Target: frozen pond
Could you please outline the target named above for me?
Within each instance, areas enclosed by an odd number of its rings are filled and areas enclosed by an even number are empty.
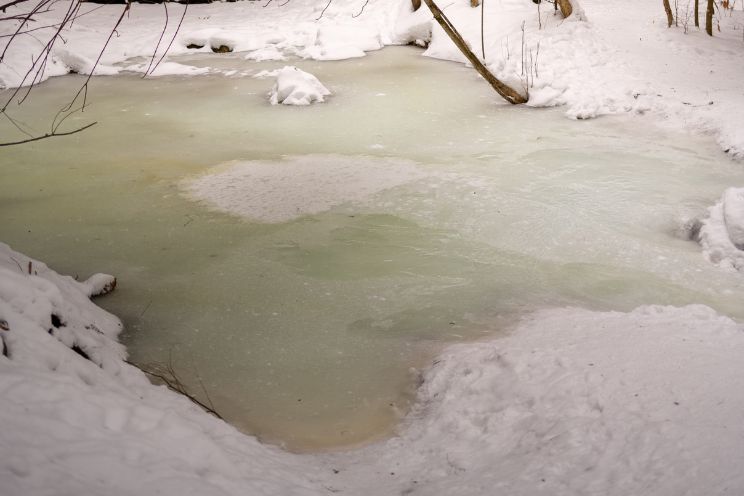
[[[628,310],[643,303],[703,303],[743,320],[744,278],[709,265],[696,245],[677,233],[683,219],[702,214],[729,185],[744,184],[744,167],[726,159],[711,139],[668,132],[641,118],[618,117],[576,122],[563,118],[561,111],[506,107],[470,68],[424,58],[413,48],[393,48],[345,62],[292,62],[315,75],[335,93],[327,103],[309,108],[270,107],[265,96],[273,80],[215,75],[192,78],[96,77],[83,123],[97,119],[100,124],[79,135],[0,150],[0,239],[18,250],[45,261],[57,271],[85,276],[100,271],[118,275],[118,291],[98,303],[124,319],[131,360],[141,365],[170,362],[201,398],[201,381],[218,411],[243,430],[299,450],[352,444],[388,434],[407,406],[418,377],[410,368],[423,366],[443,344],[504,332],[520,315],[537,308],[572,305],[598,309]],[[44,127],[50,108],[57,108],[81,81],[77,77],[54,78],[33,91],[27,121]],[[252,72],[280,67],[283,63],[248,63],[236,55],[179,58],[179,62]],[[193,200],[187,192],[195,179],[220,190],[221,201]],[[302,216],[303,193],[317,191],[329,200]],[[204,174],[244,171],[227,181],[209,183]],[[277,219],[258,214],[293,205]]]

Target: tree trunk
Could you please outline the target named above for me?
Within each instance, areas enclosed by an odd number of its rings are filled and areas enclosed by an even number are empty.
[[[712,23],[713,16],[714,12],[714,0],[708,0],[707,6],[706,17],[706,31],[709,36],[713,36]]]
[[[573,9],[570,0],[556,0],[556,4],[557,3],[564,18],[565,18],[569,17],[572,13]]]
[[[694,18],[695,26],[699,28],[699,0],[695,0],[694,3]]]
[[[449,37],[482,77],[493,87],[496,92],[511,104],[517,104],[526,103],[527,99],[515,90],[501,82],[493,75],[470,49],[465,41],[444,14],[432,0],[424,0],[434,17]]]
[[[670,5],[669,0],[663,0],[663,3],[667,18],[668,26],[669,27],[671,27],[674,21],[672,10]]]

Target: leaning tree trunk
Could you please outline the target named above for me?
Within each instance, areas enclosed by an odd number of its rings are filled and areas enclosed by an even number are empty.
[[[493,87],[496,92],[510,103],[515,104],[527,103],[527,99],[518,92],[500,81],[493,75],[470,49],[465,41],[459,33],[444,14],[432,0],[424,0],[434,17],[449,37],[482,77]]]
[[[670,5],[669,0],[663,0],[663,3],[667,18],[668,26],[669,27],[671,27],[674,21],[672,10]]]
[[[695,27],[699,27],[699,0],[694,0],[694,19]]]
[[[561,13],[565,19],[566,18],[568,17],[572,14],[573,10],[570,0],[556,0],[556,2],[560,9]]]
[[[713,36],[712,23],[713,16],[714,12],[714,0],[708,0],[707,6],[706,17],[706,31],[709,36]]]

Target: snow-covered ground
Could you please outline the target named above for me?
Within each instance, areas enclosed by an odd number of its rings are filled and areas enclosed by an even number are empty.
[[[161,386],[152,386],[141,372],[123,361],[125,352],[115,340],[122,324],[87,299],[112,279],[102,275],[82,284],[0,244],[0,399],[0,483],[3,495],[89,494],[296,495],[342,494],[521,495],[622,495],[737,494],[743,491],[744,399],[738,389],[744,345],[744,328],[706,307],[643,307],[629,313],[602,313],[570,308],[542,311],[525,318],[509,336],[492,341],[452,346],[424,374],[416,405],[393,439],[344,453],[296,455],[260,444]]]

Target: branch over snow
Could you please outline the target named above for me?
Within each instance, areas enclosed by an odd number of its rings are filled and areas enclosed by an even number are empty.
[[[526,103],[527,99],[524,96],[495,77],[470,49],[465,41],[446,16],[432,0],[424,0],[434,17],[449,37],[482,77],[493,87],[496,92],[511,104],[519,104]]]

